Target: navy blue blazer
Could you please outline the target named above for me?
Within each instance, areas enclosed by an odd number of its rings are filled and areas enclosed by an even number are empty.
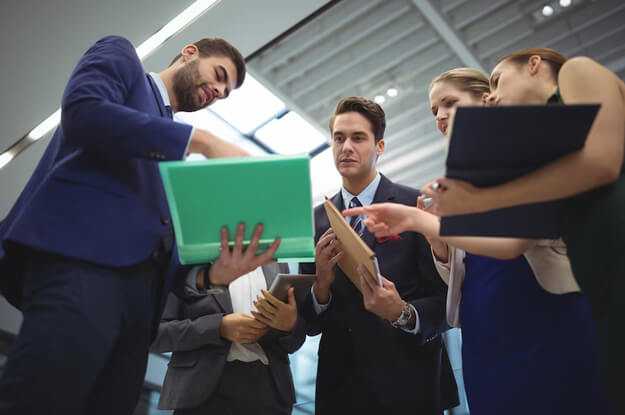
[[[170,216],[157,166],[157,161],[182,159],[193,127],[172,121],[152,80],[145,72],[132,44],[124,38],[111,36],[99,40],[83,55],[73,72],[63,94],[61,121],[35,171],[10,212],[0,226],[0,279],[16,278],[15,268],[11,266],[11,246],[19,245],[101,265],[116,267],[134,265],[147,259],[171,233]],[[5,296],[15,301],[14,291],[4,290]],[[5,288],[11,284],[2,281]]]

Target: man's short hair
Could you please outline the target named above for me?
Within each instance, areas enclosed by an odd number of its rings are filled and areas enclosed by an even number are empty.
[[[244,58],[239,51],[235,47],[225,40],[220,38],[205,38],[193,43],[198,49],[201,58],[213,56],[225,57],[231,59],[237,71],[237,82],[235,88],[239,87],[243,84],[246,74],[246,67]],[[179,53],[171,62],[169,66],[172,66],[182,55]]]
[[[381,106],[373,101],[364,97],[359,97],[353,96],[341,99],[338,104],[333,115],[330,120],[329,125],[330,131],[332,135],[334,122],[337,115],[350,112],[356,112],[360,114],[368,120],[374,135],[375,143],[384,138],[384,134],[386,125],[385,117],[385,113]]]

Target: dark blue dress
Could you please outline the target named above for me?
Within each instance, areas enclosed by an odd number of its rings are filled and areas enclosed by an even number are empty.
[[[586,414],[600,413],[600,404],[594,328],[590,308],[585,297],[579,293],[554,295],[541,288],[524,256],[511,260],[500,260],[466,253],[465,261],[466,271],[462,292],[460,315],[463,333],[463,374],[471,413],[476,415],[503,414],[550,414]]]

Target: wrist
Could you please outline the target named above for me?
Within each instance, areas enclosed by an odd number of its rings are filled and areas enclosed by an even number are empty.
[[[398,320],[401,316],[402,312],[404,309],[406,302],[402,300],[399,301],[393,305],[393,307],[389,316],[390,316],[389,321],[393,322]]]
[[[394,320],[390,321],[392,326],[398,328],[414,327],[416,319],[416,316],[413,308],[408,302],[402,301],[403,302],[401,311],[398,317]]]
[[[199,128],[194,128],[192,136],[189,145],[188,149],[189,153],[196,153],[205,154],[205,148],[207,145],[207,141],[206,132]]]
[[[410,230],[415,232],[422,233],[422,223],[423,223],[422,219],[424,215],[425,212],[419,209],[414,209],[413,214],[409,216],[410,218]]]
[[[329,286],[319,282],[315,282],[313,286],[313,292],[317,301],[317,303],[322,304],[327,304],[329,300],[330,292],[330,288]]]
[[[205,270],[202,268],[197,271],[196,276],[196,288],[200,291],[206,290]]]
[[[223,275],[218,275],[218,273],[213,271],[214,269],[215,268],[211,267],[208,273],[208,278],[205,277],[204,282],[205,280],[205,286],[226,286],[228,285],[226,281],[223,277]]]

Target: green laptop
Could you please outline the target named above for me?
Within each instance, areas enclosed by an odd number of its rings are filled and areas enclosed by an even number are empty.
[[[314,236],[309,156],[275,156],[219,159],[187,162],[180,161],[159,163],[160,170],[174,227],[179,257],[182,264],[196,264],[214,261],[220,255],[220,228],[228,226],[232,246],[237,224],[242,222],[246,225],[245,244],[249,244],[255,225],[262,222],[264,229],[260,243],[259,253],[265,250],[278,236],[282,240],[276,254],[277,260],[295,262],[314,261]]]

